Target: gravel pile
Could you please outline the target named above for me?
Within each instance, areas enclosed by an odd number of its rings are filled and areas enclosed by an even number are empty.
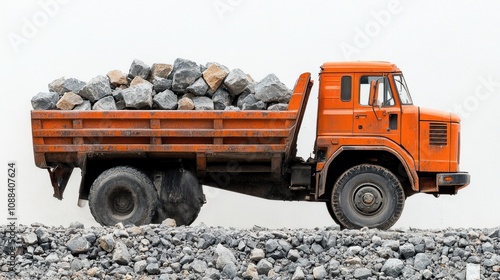
[[[162,110],[286,110],[292,91],[273,74],[268,75],[258,82],[254,81],[250,76],[238,68],[230,70],[225,66],[218,63],[209,63],[201,65],[187,59],[177,58],[173,64],[156,63],[150,66],[137,59],[132,62],[128,74],[118,70],[109,71],[106,76],[102,75],[97,76],[86,83],[77,79],[63,77],[55,80],[48,85],[48,92],[41,92],[34,96],[31,101],[33,109],[38,110],[109,110],[140,109],[147,110],[151,109]]]
[[[7,243],[7,226],[0,227],[2,254],[0,262],[2,279],[223,279],[500,279],[500,229],[452,229],[436,231],[408,230],[382,231],[373,229],[341,230],[337,227],[306,229],[269,229],[256,226],[252,229],[243,229],[208,227],[204,225],[175,227],[175,221],[166,219],[161,225],[133,226],[96,227],[86,228],[80,223],[74,223],[67,228],[59,227],[47,227],[40,224],[18,227],[19,246],[13,253]],[[8,265],[7,260],[11,254],[16,254],[15,266]]]

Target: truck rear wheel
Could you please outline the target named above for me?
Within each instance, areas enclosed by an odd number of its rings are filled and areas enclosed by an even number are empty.
[[[141,171],[131,167],[121,166],[109,169],[100,174],[91,187],[89,197],[89,206],[92,214],[98,223],[104,226],[111,226],[118,223],[140,225],[150,224],[156,211],[159,200],[157,192],[149,178]]]
[[[160,204],[158,208],[157,215],[154,220],[156,223],[160,223],[167,218],[175,219],[177,225],[189,225],[194,222],[198,215],[205,200],[202,187],[197,178],[192,172],[182,168],[176,168],[165,171],[163,174],[161,185],[160,198]]]
[[[368,164],[362,164],[351,168],[341,175],[339,179],[334,186],[332,191],[331,204],[333,211],[332,218],[337,219],[342,227],[349,228],[358,228],[367,227],[372,228],[387,229],[394,225],[401,215],[404,206],[405,198],[404,191],[399,181],[395,175],[387,169],[380,166]]]

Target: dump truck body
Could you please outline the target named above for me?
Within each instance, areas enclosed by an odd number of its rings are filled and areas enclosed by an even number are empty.
[[[86,172],[90,160],[95,165],[103,161],[152,161],[185,160],[193,163],[200,181],[205,184],[225,188],[234,187],[237,181],[255,180],[255,173],[259,174],[260,184],[281,182],[286,163],[295,158],[297,137],[312,84],[309,73],[303,73],[297,81],[287,111],[89,111],[31,111],[35,163],[38,167],[48,169],[51,174],[63,174],[62,170],[77,167]],[[52,183],[60,199],[65,186],[59,184],[60,179]],[[263,187],[248,191],[259,196],[270,198]],[[81,190],[81,198],[86,198],[91,182],[83,182]],[[245,174],[250,174],[247,179]]]

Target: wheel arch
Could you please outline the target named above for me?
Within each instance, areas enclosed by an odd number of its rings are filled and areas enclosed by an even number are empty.
[[[318,190],[318,198],[323,199],[329,199],[333,185],[344,172],[353,167],[360,164],[373,164],[381,166],[391,171],[400,181],[405,191],[407,197],[418,191],[418,176],[414,168],[410,168],[407,163],[412,158],[408,155],[402,155],[393,149],[383,146],[345,146],[339,148],[327,161],[320,175]]]

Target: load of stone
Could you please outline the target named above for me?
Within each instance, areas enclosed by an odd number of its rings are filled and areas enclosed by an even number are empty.
[[[427,230],[406,229],[383,231],[373,229],[341,230],[337,227],[330,227],[310,229],[271,229],[255,226],[249,229],[209,227],[202,224],[195,226],[175,226],[175,221],[168,219],[161,224],[139,226],[86,227],[77,221],[68,227],[47,227],[41,224],[17,227],[17,242],[9,243],[10,234],[8,226],[0,226],[0,279],[208,279],[424,279],[500,279],[500,229],[461,229]]]
[[[156,63],[150,66],[137,59],[133,61],[127,74],[119,70],[108,71],[107,76],[99,75],[86,83],[74,78],[60,78],[55,80],[48,85],[49,92],[40,92],[30,100],[34,110],[123,110],[127,109],[154,110],[287,110],[292,91],[273,74],[268,75],[258,82],[254,81],[250,76],[238,68],[230,70],[225,66],[218,63],[208,63],[203,66],[187,59],[177,58],[173,65],[169,64]]]

